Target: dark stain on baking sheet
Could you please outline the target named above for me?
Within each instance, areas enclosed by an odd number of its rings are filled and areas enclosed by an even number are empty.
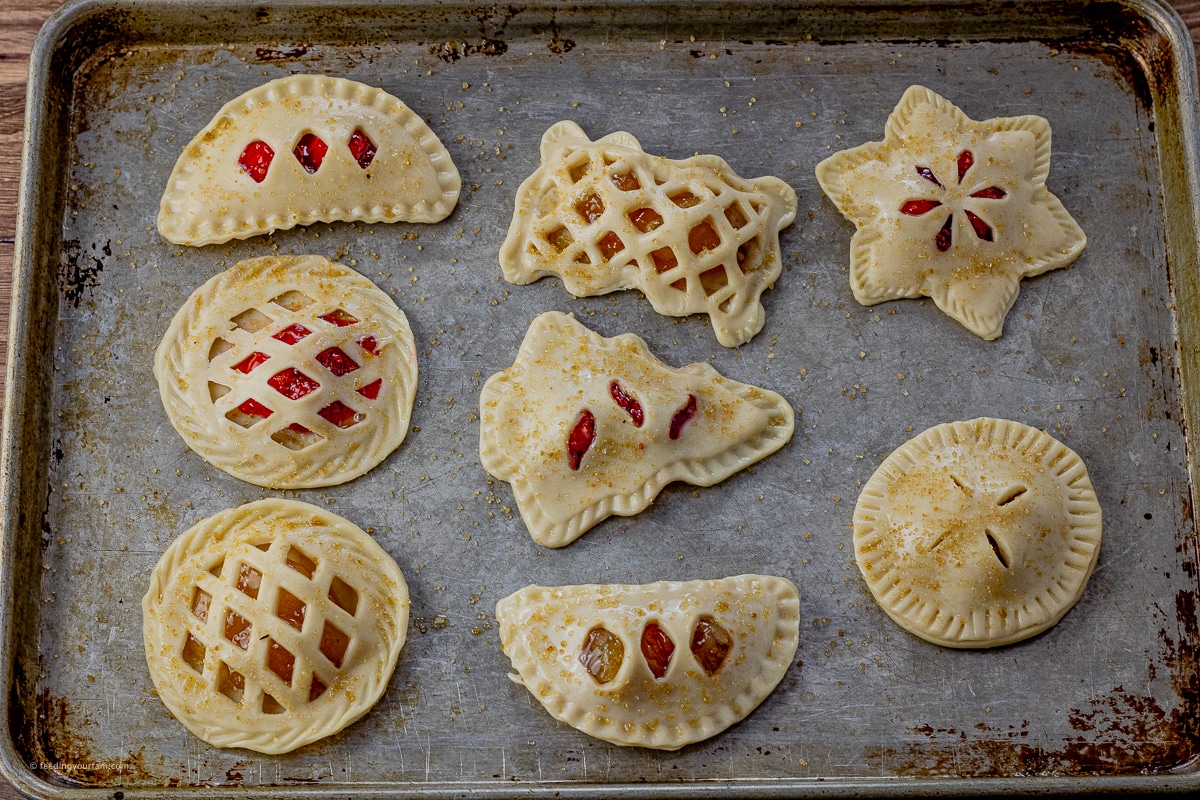
[[[1173,614],[1158,608],[1160,619],[1177,621],[1174,630],[1160,629],[1161,653],[1146,653],[1149,677],[1154,680],[1158,665],[1166,669],[1180,704],[1167,711],[1155,697],[1131,692],[1119,684],[1089,701],[1087,708],[1069,709],[1066,719],[1076,734],[1063,740],[1060,749],[1055,750],[1030,740],[1029,723],[1000,729],[980,722],[975,727],[979,733],[924,725],[908,730],[915,740],[903,747],[872,747],[864,753],[871,763],[884,763],[890,773],[914,777],[1007,775],[1012,776],[1141,775],[1167,773],[1191,763],[1200,745],[1200,653],[1193,638],[1197,630],[1197,599],[1194,589],[1177,593]]]
[[[95,244],[91,248],[91,252],[85,251],[77,240],[71,240],[64,243],[64,250],[58,276],[58,286],[64,300],[75,308],[79,307],[84,298],[85,293],[90,297],[94,294],[94,290],[99,286],[99,275],[104,267],[103,259],[95,254]],[[106,242],[100,252],[105,256],[111,255],[111,242]]]
[[[256,59],[261,62],[298,60],[307,54],[309,49],[307,45],[300,45],[298,46],[289,48],[277,47],[260,47],[256,48]]]
[[[54,695],[44,687],[38,693],[34,707],[37,717],[31,722],[25,719],[21,738],[14,735],[14,741],[24,741],[30,747],[22,754],[32,762],[39,762],[33,771],[46,780],[62,786],[122,785],[151,779],[151,773],[145,762],[145,746],[130,752],[117,759],[100,759],[95,757],[94,742],[82,731],[100,724],[88,716],[76,714],[66,699]],[[53,765],[71,765],[70,771],[59,770]]]
[[[508,46],[503,40],[484,38],[477,43],[450,41],[431,45],[428,52],[446,63],[452,63],[463,57],[475,55],[502,56],[507,52]]]

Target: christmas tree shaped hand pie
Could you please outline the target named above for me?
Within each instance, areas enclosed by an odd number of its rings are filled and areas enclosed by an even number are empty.
[[[884,139],[840,152],[817,164],[816,175],[824,192],[857,229],[851,241],[850,284],[856,300],[866,306],[894,299],[927,296],[944,312],[981,337],[990,341],[1000,336],[1006,316],[1018,296],[1020,280],[1071,264],[1085,248],[1086,236],[1060,202],[1046,187],[1051,155],[1051,130],[1046,119],[1033,115],[974,121],[945,99],[922,86],[909,87],[886,123]]]
[[[519,187],[514,215],[499,257],[507,281],[524,285],[547,275],[560,275],[567,290],[578,296],[591,296],[628,288],[640,288],[656,311],[669,316],[708,313],[718,341],[729,348],[747,342],[763,327],[766,315],[759,297],[781,274],[779,233],[796,218],[796,191],[775,176],[744,180],[718,155],[700,155],[680,161],[647,154],[633,134],[618,131],[593,142],[575,122],[563,121],[546,130],[541,143],[541,166]]]
[[[480,460],[487,472],[512,484],[518,508],[534,540],[547,547],[564,547],[610,514],[633,515],[645,509],[665,486],[676,479],[703,486],[713,485],[781,448],[792,436],[795,416],[786,400],[776,393],[725,378],[705,363],[671,369],[652,355],[643,340],[629,333],[606,340],[564,313],[550,312],[538,316],[529,328],[513,366],[490,377],[481,392]]]

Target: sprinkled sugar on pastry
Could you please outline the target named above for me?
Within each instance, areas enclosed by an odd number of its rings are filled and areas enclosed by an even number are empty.
[[[301,74],[271,81],[229,101],[181,152],[160,202],[159,233],[175,244],[198,246],[240,239],[317,222],[437,222],[450,214],[457,202],[462,182],[448,152],[428,126],[399,99],[379,89],[345,79]]]
[[[909,87],[886,123],[884,139],[840,152],[817,164],[816,175],[824,192],[857,229],[851,241],[850,281],[855,300],[866,306],[894,299],[927,296],[944,312],[984,339],[993,340],[1001,335],[1005,318],[1016,300],[1021,279],[1070,265],[1085,249],[1086,236],[1060,202],[1046,187],[1051,155],[1051,129],[1046,119],[1030,115],[975,122],[944,98],[921,86]]]
[[[744,575],[723,579],[629,585],[529,586],[499,601],[496,611],[502,647],[516,671],[511,680],[526,687],[551,715],[587,734],[613,743],[672,751],[717,734],[750,714],[775,689],[790,665],[799,643],[799,596],[795,585],[783,578],[758,575]]]
[[[172,714],[194,734],[213,746],[245,748],[268,754],[285,753],[335,733],[366,714],[386,689],[406,637],[409,603],[408,587],[397,565],[371,537],[350,522],[318,507],[291,500],[268,499],[229,509],[204,520],[175,540],[156,565],[142,603],[144,643],[149,670],[157,693]]]
[[[932,427],[893,451],[863,487],[853,517],[855,559],[880,607],[901,627],[933,643],[949,647],[990,647],[1013,643],[1042,632],[1056,624],[1081,597],[1099,555],[1103,516],[1085,466],[1074,451],[1037,429],[1007,419],[983,418]]]
[[[189,447],[208,462],[243,481],[274,488],[302,488],[337,485],[366,473],[400,445],[406,436],[416,390],[417,364],[414,341],[406,318],[387,294],[357,272],[319,256],[272,256],[242,261],[198,287],[175,315],[156,352],[154,369],[166,415]]]
[[[667,315],[709,314],[717,340],[728,348],[747,342],[764,326],[765,312],[759,297],[781,274],[779,232],[794,221],[797,208],[796,191],[775,176],[744,180],[720,157],[702,154],[679,162],[645,153],[632,133],[614,132],[593,143],[575,122],[563,121],[546,130],[541,143],[541,166],[519,187],[514,215],[499,257],[507,281],[524,285],[547,275],[560,275],[568,291],[577,296],[591,296],[629,288],[641,289],[657,312]]]
[[[534,540],[547,547],[564,547],[611,514],[634,515],[647,507],[666,484],[679,480],[710,487],[782,447],[793,436],[794,414],[786,400],[776,393],[725,378],[705,363],[672,369],[653,356],[642,339],[629,333],[606,340],[564,313],[550,312],[538,316],[529,328],[513,366],[490,377],[481,391],[480,460],[487,472],[512,484],[518,508]]]

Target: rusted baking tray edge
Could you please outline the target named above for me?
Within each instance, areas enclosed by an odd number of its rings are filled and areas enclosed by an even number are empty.
[[[200,786],[111,788],[75,786],[53,781],[28,765],[23,741],[37,725],[35,687],[39,654],[36,636],[21,636],[42,613],[36,590],[41,564],[41,522],[46,500],[49,406],[45,391],[54,364],[37,356],[53,333],[58,310],[55,284],[66,183],[58,148],[70,125],[64,110],[71,108],[71,73],[98,49],[123,42],[155,40],[154,20],[172,14],[210,13],[242,21],[247,41],[287,41],[294,33],[287,17],[332,8],[340,10],[316,36],[323,41],[376,41],[387,34],[389,22],[380,10],[424,7],[455,18],[503,17],[506,8],[430,2],[329,5],[284,2],[252,7],[240,2],[85,2],[68,3],[47,22],[32,52],[18,220],[0,481],[3,533],[0,549],[0,682],[10,690],[0,709],[0,770],[21,791],[37,797],[275,797],[282,787]],[[1121,7],[1153,29],[1153,36],[1130,37],[1130,46],[1151,42],[1150,50],[1137,52],[1153,101],[1164,187],[1167,236],[1177,324],[1191,342],[1200,340],[1200,281],[1198,192],[1196,63],[1187,30],[1167,4],[1152,1],[1084,4],[954,2],[933,5],[850,1],[838,3],[775,3],[770,12],[788,20],[789,31],[810,31],[815,40],[835,43],[871,37],[872,19],[912,17],[910,41],[956,37],[945,21],[950,16],[980,20],[974,34],[981,40],[1028,39],[1040,16],[1065,8]],[[288,786],[286,793],[308,797],[478,796],[499,797],[640,797],[949,796],[1062,792],[1133,793],[1193,792],[1200,789],[1200,768],[1195,761],[1173,774],[1072,777],[907,778],[877,777],[665,784],[489,783]],[[702,28],[706,14],[740,5],[709,1],[660,5],[657,13],[690,14]],[[1180,381],[1185,388],[1200,385],[1200,352],[1179,352]],[[1193,430],[1200,416],[1200,392],[1183,394],[1185,422]],[[588,13],[587,9],[557,9],[549,3],[530,3],[526,7],[549,18]],[[612,0],[603,8],[653,13],[654,4]],[[1197,498],[1198,466],[1189,452],[1193,507]],[[66,41],[88,42],[94,49],[63,50]]]

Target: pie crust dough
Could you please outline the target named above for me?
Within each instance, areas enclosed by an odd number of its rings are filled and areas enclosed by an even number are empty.
[[[317,507],[292,500],[266,499],[223,511],[204,520],[177,538],[158,561],[142,604],[145,653],[156,692],[173,715],[197,736],[216,747],[241,747],[269,754],[284,753],[340,731],[366,713],[385,691],[406,636],[410,595],[397,563],[368,535],[347,520]]]
[[[160,234],[175,244],[198,246],[240,239],[317,222],[436,222],[448,216],[456,205],[461,185],[459,174],[444,146],[430,128],[400,100],[377,88],[341,78],[301,74],[273,80],[229,101],[184,149],[175,166],[161,200],[158,224]],[[258,183],[238,164],[242,153],[252,142],[265,142],[274,153],[264,179]],[[310,174],[293,152],[306,134],[314,134],[329,148],[316,171]],[[364,133],[376,150],[364,169],[348,145],[356,130]]]
[[[673,316],[707,313],[719,342],[730,348],[749,341],[764,325],[765,313],[759,297],[781,274],[779,232],[794,221],[797,209],[796,191],[775,176],[746,180],[735,174],[727,162],[714,155],[699,155],[679,162],[645,153],[632,133],[614,132],[593,143],[576,123],[563,120],[546,131],[541,141],[541,165],[518,189],[514,216],[499,257],[507,281],[525,285],[547,275],[560,275],[568,291],[577,296],[591,296],[629,288],[641,289],[658,313]]]
[[[480,459],[487,472],[512,484],[517,506],[534,540],[545,547],[563,547],[612,514],[631,516],[647,507],[667,483],[677,480],[708,487],[769,455],[790,441],[795,419],[788,402],[777,393],[724,378],[708,364],[697,363],[673,370],[654,357],[642,339],[630,333],[607,339],[591,331],[569,315],[547,311],[532,322],[512,367],[489,377],[481,393]],[[580,427],[585,411],[593,416],[594,439],[574,469],[571,464],[572,436]],[[616,399],[622,393],[636,403],[642,415],[641,424]]]
[[[944,312],[981,337],[990,341],[1000,337],[1006,316],[1017,298],[1021,279],[1071,264],[1085,248],[1086,236],[1060,202],[1046,187],[1051,155],[1051,130],[1046,118],[1029,115],[974,122],[949,101],[922,86],[909,87],[887,121],[884,139],[839,152],[819,163],[815,174],[824,192],[857,229],[851,241],[850,281],[855,300],[867,306],[894,299],[927,296]]]
[[[517,672],[509,678],[527,688],[552,716],[591,736],[617,744],[672,751],[713,736],[747,716],[773,691],[785,674],[798,648],[800,595],[787,578],[745,574],[723,579],[629,585],[529,586],[499,601],[496,610],[502,647]],[[600,685],[580,660],[580,654],[589,631],[600,625],[621,640],[625,655],[613,680]],[[732,646],[718,670],[709,675],[689,647],[700,618],[707,616],[731,634]],[[641,648],[642,633],[650,622],[660,627],[675,645],[664,675],[656,679]]]
[[[853,539],[857,563],[880,607],[901,627],[935,644],[958,648],[1003,646],[1033,636],[1056,624],[1079,599],[1098,559],[1103,516],[1084,463],[1075,452],[1038,429],[1005,419],[981,418],[933,426],[897,449],[880,466],[860,493],[853,520]]]
[[[272,256],[241,261],[197,288],[174,317],[155,354],[154,371],[168,418],[190,448],[207,461],[241,480],[270,488],[308,488],[341,484],[369,471],[404,440],[415,396],[417,365],[414,341],[405,315],[383,291],[357,272],[319,256]]]

